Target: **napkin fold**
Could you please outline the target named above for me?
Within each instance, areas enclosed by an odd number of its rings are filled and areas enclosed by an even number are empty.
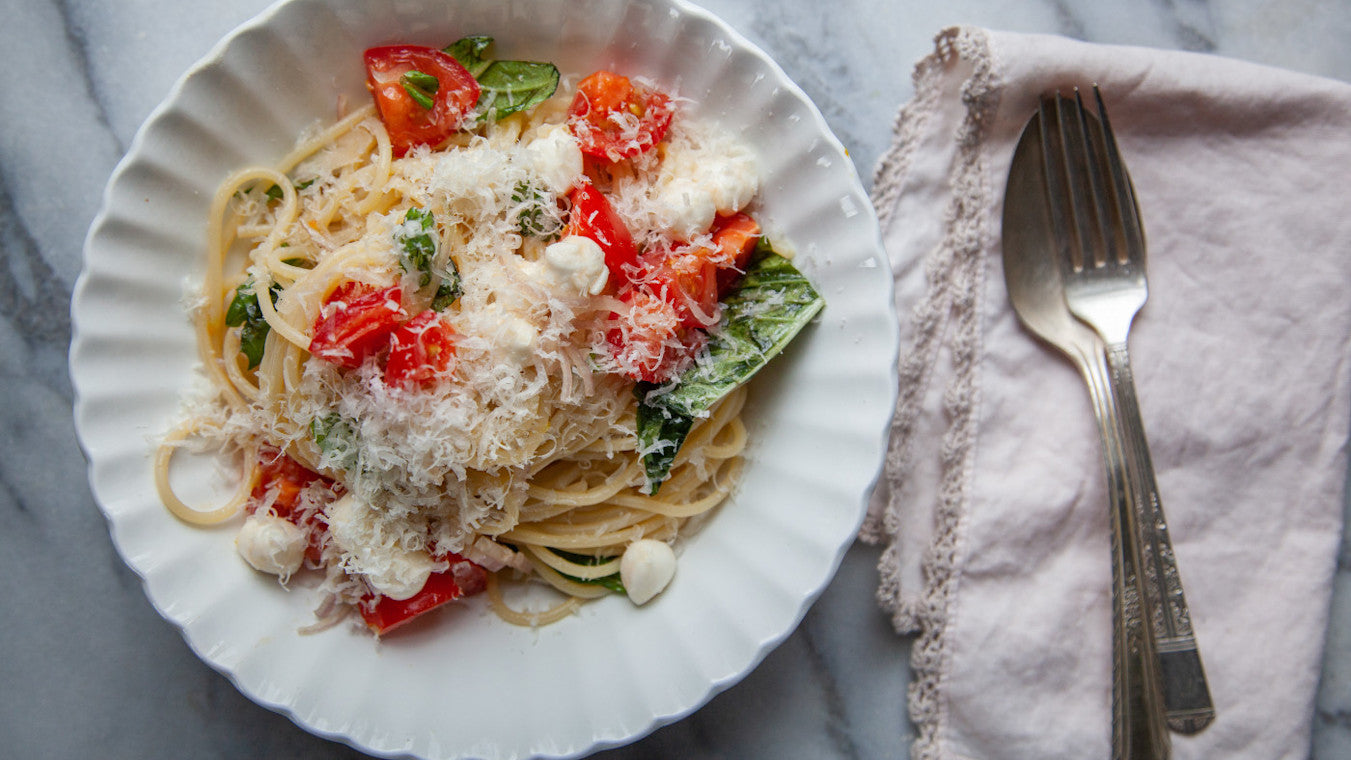
[[[1194,737],[1173,736],[1175,758],[1306,758],[1342,520],[1351,379],[1351,86],[1207,55],[1086,44],[1062,38],[954,28],[937,35],[935,52],[914,68],[915,95],[897,117],[894,145],[878,165],[873,195],[893,267],[902,332],[899,396],[884,481],[874,499],[860,537],[883,546],[878,597],[899,631],[916,634],[910,702],[917,760],[1101,758],[1109,757],[1111,612],[1108,510],[1104,471],[1087,390],[1070,363],[1021,328],[1008,301],[1002,273],[1000,231],[1005,179],[1018,135],[1043,92],[1099,84],[1137,192],[1149,246],[1149,301],[1137,318],[1129,346],[1161,494],[1217,712],[1215,724]]]

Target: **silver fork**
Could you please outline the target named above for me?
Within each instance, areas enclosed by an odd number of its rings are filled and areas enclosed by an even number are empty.
[[[1066,304],[1073,315],[1094,329],[1105,343],[1111,388],[1118,407],[1129,487],[1139,516],[1142,572],[1150,623],[1155,635],[1162,693],[1170,729],[1189,734],[1202,730],[1214,719],[1214,711],[1167,527],[1141,418],[1127,346],[1128,336],[1134,318],[1147,299],[1144,234],[1133,189],[1121,157],[1097,86],[1093,87],[1098,115],[1089,114],[1077,89],[1073,100],[1059,95],[1042,101],[1048,191],[1061,197],[1059,224],[1063,244],[1060,264]]]

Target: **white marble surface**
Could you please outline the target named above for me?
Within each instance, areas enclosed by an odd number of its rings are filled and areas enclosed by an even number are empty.
[[[179,636],[148,604],[134,575],[118,560],[89,492],[71,418],[72,392],[66,369],[71,288],[80,269],[82,239],[99,206],[103,185],[140,124],[183,71],[229,30],[269,4],[265,0],[0,0],[0,123],[0,246],[5,264],[0,279],[0,361],[8,402],[0,407],[0,716],[0,756],[19,758],[341,758],[361,753],[311,735],[242,697],[225,679],[198,661]],[[708,0],[704,4],[773,55],[818,104],[867,179],[889,140],[895,109],[910,95],[910,66],[929,51],[933,33],[952,23],[1065,34],[1090,40],[1212,52],[1351,81],[1351,4],[1334,0],[1160,0],[1108,3],[1091,0],[956,0],[944,4],[917,0]],[[857,546],[798,631],[754,672],[689,718],[625,748],[600,753],[599,757],[905,758],[912,734],[905,712],[909,641],[895,636],[873,603],[875,550]],[[1329,760],[1351,756],[1351,547],[1343,548],[1310,757]]]

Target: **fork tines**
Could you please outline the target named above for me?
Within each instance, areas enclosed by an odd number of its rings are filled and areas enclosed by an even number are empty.
[[[1095,84],[1093,90],[1097,113],[1093,114],[1085,106],[1079,89],[1075,87],[1073,100],[1058,92],[1041,97],[1039,111],[1047,191],[1050,197],[1054,228],[1064,232],[1063,239],[1069,250],[1065,252],[1074,271],[1106,265],[1109,256],[1122,263],[1143,255],[1143,243],[1133,189],[1123,163],[1099,89]]]

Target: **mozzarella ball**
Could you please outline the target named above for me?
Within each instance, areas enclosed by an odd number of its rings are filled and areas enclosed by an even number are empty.
[[[259,571],[279,576],[284,580],[301,568],[308,543],[308,536],[305,530],[286,520],[269,514],[253,514],[245,519],[235,541],[237,550],[247,563]]]
[[[392,537],[382,530],[370,508],[349,494],[335,501],[325,509],[331,539],[341,552],[347,570],[363,575],[371,587],[382,595],[398,600],[409,599],[423,588],[436,563],[426,551],[405,549]]]
[[[696,180],[682,177],[661,186],[655,200],[662,223],[679,239],[688,240],[706,232],[712,225],[718,210],[712,192]]]
[[[641,539],[629,545],[622,556],[620,564],[620,578],[631,601],[638,605],[644,604],[662,591],[672,580],[676,567],[676,557],[670,546],[663,542],[651,539]]]
[[[579,294],[598,295],[603,292],[608,280],[608,272],[603,251],[595,241],[585,236],[571,235],[546,247],[543,258],[545,264],[543,275],[554,284],[571,289]]]

